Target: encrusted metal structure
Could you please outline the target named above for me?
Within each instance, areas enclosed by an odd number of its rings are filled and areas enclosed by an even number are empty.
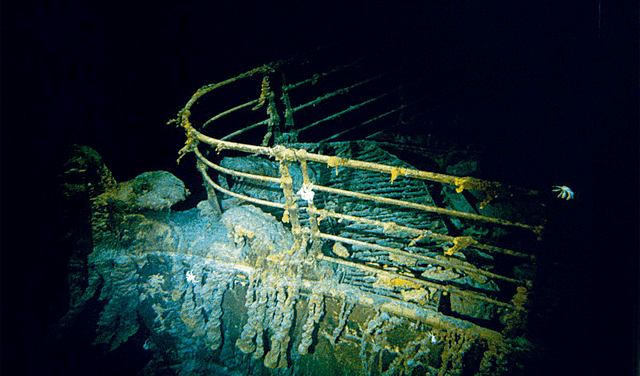
[[[295,369],[297,374],[320,374],[312,365],[330,359],[339,360],[333,367],[347,374],[461,374],[465,368],[481,374],[498,374],[506,370],[510,357],[524,348],[523,327],[526,322],[528,295],[535,279],[537,241],[543,228],[543,218],[535,211],[537,192],[484,180],[416,169],[371,138],[361,137],[365,128],[371,135],[428,108],[432,102],[419,94],[431,76],[419,75],[409,82],[378,58],[373,56],[321,65],[307,58],[294,58],[265,65],[218,83],[201,87],[171,122],[184,129],[187,139],[179,158],[193,152],[207,191],[209,210],[215,218],[246,203],[252,211],[269,213],[280,221],[292,238],[292,243],[271,243],[239,220],[227,226],[237,244],[251,243],[252,253],[227,265],[248,284],[245,299],[247,318],[234,346],[268,368]]]

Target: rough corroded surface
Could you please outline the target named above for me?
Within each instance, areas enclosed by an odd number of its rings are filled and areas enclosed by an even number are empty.
[[[462,374],[467,369],[479,370],[483,374],[494,374],[508,368],[510,354],[515,351],[525,354],[530,350],[525,340],[517,336],[526,319],[523,308],[527,301],[528,289],[520,287],[510,303],[517,311],[503,305],[499,309],[483,295],[470,295],[449,286],[455,284],[491,294],[500,291],[490,278],[471,278],[457,271],[468,263],[448,261],[449,268],[421,264],[401,255],[372,250],[357,250],[359,256],[378,263],[387,260],[414,266],[421,276],[408,276],[389,269],[356,263],[353,246],[339,251],[345,260],[329,261],[328,252],[311,257],[307,251],[308,233],[296,236],[279,218],[253,205],[229,206],[220,218],[212,212],[209,201],[200,202],[195,209],[175,213],[169,208],[186,195],[185,185],[168,172],[144,173],[129,182],[114,185],[90,200],[92,252],[71,260],[82,267],[71,268],[70,284],[74,299],[60,326],[70,327],[80,320],[93,317],[93,345],[112,352],[126,345],[144,349],[151,357],[142,375],[172,374],[187,375],[208,374],[279,375],[325,375],[344,374],[363,375]],[[471,323],[467,318],[486,321],[500,319],[506,331],[502,333]],[[443,294],[438,287],[443,286],[451,293]]]
[[[281,203],[285,202],[281,187],[277,184],[248,179],[241,180],[237,178],[230,176],[226,178],[221,175],[220,180],[221,185],[229,188],[233,191],[247,196]],[[278,161],[257,157],[224,157],[220,164],[223,167],[236,171],[271,177],[280,177]],[[293,181],[293,190],[298,191],[302,185],[303,179],[301,170],[298,165],[294,164],[290,166],[289,171]],[[222,203],[226,206],[240,203],[238,199],[231,198]],[[310,180],[317,181],[315,172],[309,168]]]
[[[285,229],[282,223],[273,216],[264,212],[257,207],[250,205],[243,205],[230,208],[221,216],[221,223],[225,226],[229,233],[229,237],[234,241],[237,246],[242,247],[245,245],[250,245],[252,250],[261,254],[265,257],[270,254],[275,254],[284,252],[290,250],[293,244],[293,237],[290,232]]]
[[[178,202],[183,201],[188,194],[183,182],[167,171],[155,171],[151,172],[146,172],[129,181],[121,183],[112,191],[108,193],[111,199],[126,203],[133,210],[159,210],[169,208]]]
[[[68,158],[62,167],[60,178],[62,189],[62,193],[64,197],[76,197],[80,196],[95,197],[107,190],[116,187],[117,183],[111,172],[104,163],[101,155],[93,149],[87,146],[81,145],[72,145],[68,151]]]

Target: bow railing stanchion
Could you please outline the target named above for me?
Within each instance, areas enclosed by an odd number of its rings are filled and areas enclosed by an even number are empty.
[[[222,212],[219,201],[217,197],[215,188],[211,184],[207,184],[207,179],[208,175],[207,171],[207,167],[199,158],[196,163],[197,163],[197,168],[200,172],[203,178],[204,184],[207,194],[207,201],[211,208],[216,219],[220,219]]]

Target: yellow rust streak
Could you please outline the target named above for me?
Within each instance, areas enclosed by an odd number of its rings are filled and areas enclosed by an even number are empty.
[[[316,214],[318,215],[319,221],[327,217],[331,217],[343,220],[348,220],[354,222],[362,223],[387,229],[390,231],[405,232],[418,236],[409,243],[409,246],[413,246],[420,240],[425,237],[451,242],[454,242],[455,237],[437,233],[427,230],[422,230],[404,226],[398,225],[392,222],[385,222],[338,213],[337,213],[323,209],[316,209]],[[528,258],[535,259],[535,256],[517,252],[508,249],[482,244],[477,242],[472,245],[476,248],[485,250],[494,253],[500,253],[520,258]]]
[[[372,195],[360,193],[339,189],[327,187],[319,185],[315,185],[313,190],[346,196],[359,198],[365,200],[395,205],[420,210],[469,219],[479,221],[488,222],[505,226],[525,228],[533,231],[536,227],[516,222],[512,222],[505,220],[452,210],[429,205],[420,204],[411,202],[388,198]]]
[[[427,323],[432,326],[444,329],[455,326],[476,334],[480,337],[491,340],[501,341],[503,337],[501,333],[477,325],[467,321],[446,316],[442,314],[429,309],[425,309],[415,304],[389,297],[384,297],[367,292],[348,285],[337,285],[323,291],[323,294],[339,301],[343,300],[348,296],[355,299],[359,305],[370,307],[376,310],[382,310],[393,314]],[[300,282],[304,290],[311,291],[315,290],[316,286],[313,282],[303,279]]]
[[[366,248],[379,250],[403,256],[426,261],[432,264],[439,265],[445,267],[457,269],[466,272],[471,276],[478,275],[482,275],[491,278],[498,279],[517,284],[522,284],[527,282],[525,281],[518,280],[479,269],[471,266],[467,266],[414,253],[403,251],[398,249],[365,242],[333,235],[322,233],[317,233],[318,237],[338,242],[359,246]]]
[[[375,163],[348,159],[331,156],[326,156],[312,153],[308,153],[306,158],[310,161],[322,163],[326,164],[330,167],[334,167],[341,166],[377,172],[387,173],[391,175],[395,173],[404,175],[408,177],[434,181],[450,184],[454,183],[456,177],[442,174],[410,169],[404,169],[400,170],[398,167]]]
[[[399,175],[405,175],[405,174],[407,170],[406,168],[394,168],[391,173],[390,183],[393,184],[393,182],[397,179]]]
[[[507,308],[512,309],[518,309],[512,304],[498,301],[473,292],[460,290],[452,286],[444,285],[426,281],[419,279],[398,274],[369,266],[330,257],[320,254],[316,257],[321,261],[326,261],[358,269],[379,275],[383,275],[393,280],[397,279],[401,279],[405,281],[407,285],[411,284],[419,286],[427,286],[436,288],[442,291],[471,299],[476,299]]]
[[[200,88],[194,93],[181,112],[183,119],[188,119],[189,115],[189,110],[198,99],[204,95],[223,86],[230,84],[241,79],[247,78],[259,73],[264,73],[270,71],[274,69],[274,67],[270,65],[264,65],[229,79],[222,81],[218,83],[206,85]]]
[[[269,156],[274,156],[274,152],[272,148],[232,142],[228,141],[224,141],[209,137],[201,133],[194,130],[194,136],[197,140],[215,147],[217,152],[224,150],[233,150],[242,151],[248,153],[252,153],[264,155]]]
[[[454,254],[454,253],[467,247],[468,246],[473,245],[477,243],[478,242],[471,237],[465,236],[461,236],[463,237],[455,237],[453,240],[454,246],[444,251],[445,255],[449,255],[450,256]]]

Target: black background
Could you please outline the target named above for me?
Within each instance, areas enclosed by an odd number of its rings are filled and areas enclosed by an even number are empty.
[[[180,3],[20,3],[2,8],[2,368],[14,365],[32,370],[39,358],[34,352],[47,327],[64,313],[66,250],[55,249],[59,211],[54,183],[63,149],[72,143],[82,143],[97,149],[119,182],[147,171],[166,169],[187,182],[195,181],[192,163],[174,164],[184,136],[173,127],[165,125],[200,86],[223,80],[259,65],[332,42],[375,35],[400,35],[396,48],[423,46],[425,53],[464,63],[458,84],[464,87],[469,101],[461,111],[471,127],[465,130],[489,146],[497,178],[527,186],[570,185],[581,199],[560,207],[552,234],[562,262],[573,263],[575,274],[560,279],[575,290],[555,325],[566,330],[566,339],[559,334],[566,358],[561,367],[585,374],[616,374],[611,367],[631,368],[637,331],[638,244],[638,40],[637,9],[625,10],[613,2],[603,0],[601,30],[597,30],[599,1],[567,2],[517,1],[482,5],[453,1],[440,5],[423,2],[411,6],[339,3],[335,5],[273,5],[218,1],[196,7]]]

